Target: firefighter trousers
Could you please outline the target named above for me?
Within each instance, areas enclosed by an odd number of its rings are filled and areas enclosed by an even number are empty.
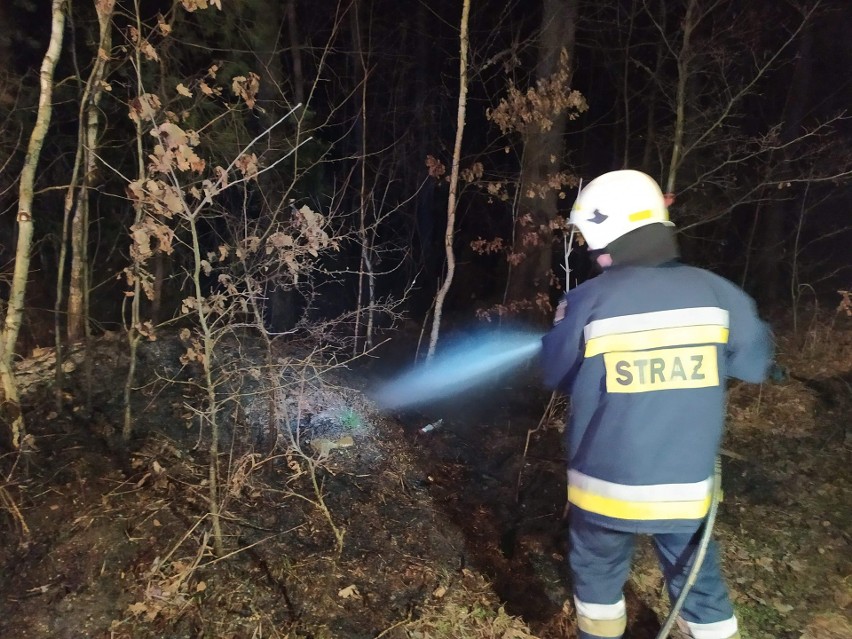
[[[623,588],[629,573],[636,534],[608,529],[573,516],[569,530],[569,562],[573,580],[574,600],[579,630],[578,639],[621,639],[624,635],[627,620]],[[737,622],[720,569],[717,545],[711,541],[695,583],[689,592],[678,619],[678,628],[687,636],[696,639],[738,639]],[[673,603],[679,595],[691,568],[701,535],[700,531],[693,533],[660,533],[652,535],[657,556],[668,587],[670,599]]]

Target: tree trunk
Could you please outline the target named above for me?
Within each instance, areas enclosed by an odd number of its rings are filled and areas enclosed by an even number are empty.
[[[521,261],[511,267],[507,289],[507,301],[522,302],[537,302],[549,295],[553,237],[550,224],[557,216],[558,190],[547,186],[548,178],[562,169],[563,142],[568,112],[563,111],[554,117],[552,127],[545,131],[534,125],[526,129],[523,141],[524,150],[521,170],[519,208],[514,231],[513,252]],[[543,0],[542,22],[536,76],[541,80],[549,78],[558,71],[562,52],[566,51],[570,59],[573,54],[578,2],[574,0]],[[538,236],[531,242],[531,233]]]
[[[100,128],[100,102],[103,92],[102,81],[104,77],[111,47],[111,23],[115,0],[95,0],[95,6],[99,23],[99,42],[92,69],[85,91],[83,108],[85,124],[81,121],[80,126],[84,129],[80,139],[83,146],[83,165],[84,169],[83,186],[78,192],[77,203],[71,226],[71,242],[72,254],[67,311],[67,335],[70,342],[80,339],[84,332],[87,313],[88,261],[88,235],[90,190],[94,185],[97,171],[98,135]]]
[[[30,139],[19,183],[18,226],[18,237],[14,270],[8,306],[0,342],[0,374],[11,426],[11,443],[14,448],[19,448],[24,431],[24,421],[21,412],[18,392],[12,368],[12,362],[22,321],[25,295],[28,280],[33,230],[33,205],[35,174],[44,141],[51,121],[53,78],[62,46],[65,20],[64,9],[64,0],[52,0],[51,35],[49,45],[40,69],[40,91],[36,121]]]
[[[431,359],[434,355],[439,337],[444,301],[451,286],[455,271],[455,257],[453,245],[460,166],[461,150],[466,119],[466,110],[468,86],[468,68],[469,34],[468,28],[470,8],[470,0],[463,0],[463,6],[460,27],[460,69],[459,92],[457,115],[457,126],[452,160],[447,211],[447,221],[444,242],[447,264],[446,276],[436,296],[434,313],[427,359]]]
[[[298,35],[298,26],[296,18],[296,0],[288,0],[286,7],[288,30],[289,46],[291,55],[293,76],[292,82],[296,104],[304,104],[305,94],[305,88],[304,74],[301,55],[301,48]]]
[[[660,90],[655,82],[650,82],[644,99],[647,112],[644,133],[644,143],[640,168],[645,172],[652,175],[656,173],[659,164],[657,160],[658,153],[657,144],[657,105],[660,100]],[[665,58],[665,43],[659,40],[656,44],[656,55],[654,69],[654,77],[662,77],[662,71]],[[661,3],[657,19],[661,25],[665,23],[665,8]]]
[[[435,201],[437,179],[424,179],[427,173],[426,159],[430,152],[434,153],[435,142],[433,134],[436,128],[429,81],[429,70],[432,64],[431,56],[434,51],[429,33],[429,9],[425,3],[418,2],[415,19],[416,53],[414,67],[414,94],[413,117],[418,126],[413,127],[414,145],[413,158],[408,158],[410,167],[406,173],[408,177],[406,192],[415,192],[422,182],[422,186],[415,200],[415,221],[413,233],[415,237],[412,270],[423,281],[431,282],[438,279],[439,273],[435,237],[436,210]]]
[[[141,338],[138,328],[141,324],[141,313],[142,293],[140,265],[132,261],[130,267],[133,273],[133,288],[130,305],[130,320],[127,327],[128,361],[128,368],[123,391],[123,400],[124,414],[122,436],[124,443],[129,442],[133,428],[133,408],[131,402],[135,382],[138,348]],[[141,119],[134,119],[135,135],[134,141],[137,178],[140,182],[145,179],[146,169],[143,145],[143,128]],[[142,59],[140,49],[137,45],[133,51],[136,86],[135,97],[141,96],[145,93],[141,75]],[[141,198],[134,201],[134,226],[139,225],[145,216]],[[138,0],[134,1],[134,15],[137,31],[142,33],[142,26]]]
[[[19,84],[12,63],[13,58],[11,37],[14,27],[8,15],[7,2],[0,1],[0,60],[3,60],[5,73],[0,78],[0,106],[5,108],[15,105]]]
[[[366,350],[372,347],[372,337],[371,333],[373,317],[372,302],[373,304],[372,244],[368,231],[368,203],[366,165],[367,91],[367,59],[362,34],[361,0],[353,0],[350,11],[350,21],[353,48],[352,63],[355,69],[357,109],[354,126],[357,149],[354,154],[357,159],[358,205],[359,215],[358,238],[360,245],[360,262],[358,274],[357,308],[355,317],[353,355],[357,355],[360,343],[363,310],[366,302],[366,331],[364,337],[364,346]]]
[[[698,0],[689,0],[682,26],[682,37],[681,46],[677,60],[677,79],[675,103],[675,121],[671,155],[664,189],[666,193],[675,193],[677,175],[683,158],[684,136],[686,117],[687,87],[691,73],[690,60],[693,55],[691,37],[699,19],[696,15],[698,11]]]
[[[763,213],[759,235],[760,239],[757,265],[758,299],[768,305],[775,303],[784,288],[784,266],[789,257],[787,243],[790,237],[789,230],[797,228],[797,221],[793,219],[797,211],[804,215],[797,198],[791,198],[772,201]],[[812,52],[813,46],[813,30],[809,21],[802,34],[797,61],[790,83],[783,114],[783,123],[775,163],[784,167],[791,160],[788,145],[801,134],[806,102],[802,96],[810,95],[810,81],[813,70]]]

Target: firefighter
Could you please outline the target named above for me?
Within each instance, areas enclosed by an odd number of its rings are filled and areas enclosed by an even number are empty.
[[[754,303],[739,287],[708,271],[681,264],[666,199],[653,178],[632,169],[604,173],[581,190],[570,216],[604,273],[569,291],[558,307],[553,327],[543,339],[542,366],[545,384],[571,397],[571,413],[566,433],[568,453],[569,556],[580,639],[621,638],[626,628],[626,612],[622,588],[628,577],[635,534],[651,534],[672,602],[677,598],[685,582],[711,501],[715,458],[719,450],[725,412],[725,382],[730,377],[756,383],[763,381],[771,361],[772,341],[768,327],[758,317]],[[738,639],[737,621],[721,574],[717,546],[712,542],[677,620],[679,632],[695,639]]]

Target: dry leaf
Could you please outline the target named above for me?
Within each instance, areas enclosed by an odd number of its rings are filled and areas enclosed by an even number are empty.
[[[167,36],[171,34],[172,28],[168,23],[166,23],[164,18],[162,15],[158,14],[157,18],[158,22],[158,27],[162,35]]]
[[[232,83],[232,90],[234,94],[243,99],[249,108],[253,108],[255,104],[257,95],[259,88],[260,77],[256,73],[250,72],[247,77],[243,76],[234,76]]]
[[[351,598],[360,599],[361,596],[356,586],[354,584],[342,589],[338,592],[338,596],[342,598],[347,599]]]

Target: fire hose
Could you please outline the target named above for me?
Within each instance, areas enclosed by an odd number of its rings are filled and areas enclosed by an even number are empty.
[[[717,457],[715,463],[710,507],[706,517],[701,537],[695,552],[693,562],[681,592],[674,603],[664,624],[655,639],[667,639],[691,589],[695,583],[705,558],[709,546],[721,496],[721,458]]]

